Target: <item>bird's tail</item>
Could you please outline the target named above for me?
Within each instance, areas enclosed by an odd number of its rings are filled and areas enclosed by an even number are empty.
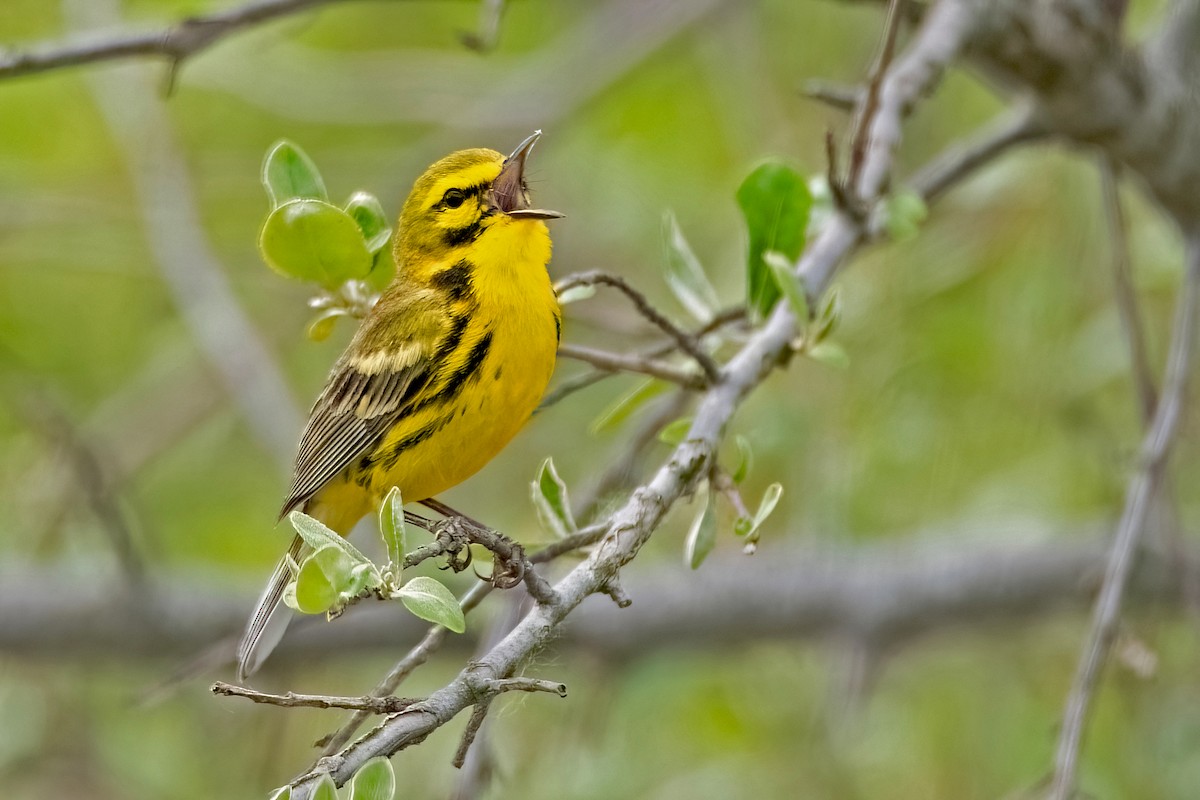
[[[293,540],[287,555],[281,559],[257,604],[237,648],[237,675],[239,681],[243,681],[257,670],[279,643],[295,613],[282,602],[283,591],[292,578],[288,563],[288,557],[297,562],[304,547],[303,540],[297,535]]]

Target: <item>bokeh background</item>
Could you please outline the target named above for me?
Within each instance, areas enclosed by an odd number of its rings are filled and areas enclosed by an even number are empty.
[[[318,162],[335,200],[365,188],[393,214],[424,165],[460,146],[512,147],[535,128],[545,129],[530,175],[538,204],[569,214],[555,229],[554,276],[600,267],[624,274],[678,320],[687,319],[663,282],[663,213],[672,210],[726,303],[741,301],[745,240],[733,191],[758,158],[781,155],[813,175],[824,172],[824,131],[846,131],[846,117],[801,95],[809,78],[854,83],[866,72],[883,19],[875,4],[824,1],[612,0],[591,3],[526,0],[508,3],[494,48],[477,53],[459,39],[480,26],[476,2],[347,2],[231,36],[182,66],[168,97],[164,64],[99,65],[0,82],[0,566],[8,605],[0,615],[0,785],[6,798],[197,798],[261,796],[309,764],[312,741],[341,722],[335,712],[258,707],[207,693],[229,667],[179,672],[226,631],[181,631],[164,646],[24,631],[29,608],[61,607],[64,617],[129,590],[148,618],[170,622],[159,592],[244,597],[246,610],[290,535],[273,525],[303,414],[351,331],[345,325],[323,344],[305,340],[308,289],[264,267],[254,244],[268,205],[257,176],[265,149],[280,136],[295,140]],[[1116,519],[1141,428],[1115,305],[1097,170],[1086,154],[1038,145],[994,164],[937,204],[915,240],[869,248],[839,281],[845,312],[837,339],[850,356],[845,370],[799,359],[746,402],[735,427],[756,450],[747,496],[778,480],[786,491],[755,559],[807,547],[844,552],[948,552],[1093,535]],[[869,657],[844,640],[671,641],[612,657],[600,643],[552,647],[531,670],[568,683],[571,697],[505,700],[491,722],[492,798],[986,798],[1022,796],[1044,777],[1086,622],[1085,614],[1033,609],[1015,621],[942,630]],[[1130,616],[1124,648],[1101,692],[1084,759],[1083,788],[1100,798],[1189,798],[1200,784],[1200,652],[1190,613],[1160,609]],[[547,454],[580,493],[622,451],[633,424],[597,436],[590,424],[638,379],[616,376],[545,411],[498,460],[445,501],[531,543],[540,541],[527,483]],[[0,44],[9,46],[158,26],[234,4],[212,0],[2,0]],[[910,121],[897,164],[904,175],[1001,111],[1005,102],[971,75],[956,70]],[[1153,363],[1160,364],[1181,260],[1176,234],[1129,189],[1130,240]],[[284,658],[261,678],[263,686],[333,694],[366,692],[401,652],[393,643]],[[394,760],[405,798],[449,798],[460,777],[450,765],[462,719]],[[629,350],[656,338],[617,296],[568,306],[567,340]],[[629,571],[631,584],[678,567],[691,508],[676,511]],[[1188,440],[1178,450],[1174,488],[1183,530],[1197,517],[1197,448]],[[445,683],[470,652],[458,646],[433,659],[403,690],[415,695]],[[1160,3],[1134,3],[1131,32],[1159,16]],[[717,556],[741,557],[726,525]],[[504,609],[493,597],[473,627]],[[635,597],[629,616],[657,613]],[[559,380],[585,368],[563,361]],[[652,445],[646,465],[668,452]]]

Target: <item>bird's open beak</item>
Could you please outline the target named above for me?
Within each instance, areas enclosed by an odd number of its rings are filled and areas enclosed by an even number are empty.
[[[492,188],[493,201],[496,206],[511,217],[527,219],[550,219],[563,218],[563,214],[554,211],[530,208],[528,195],[524,186],[523,175],[527,158],[534,145],[543,133],[539,129],[520,144],[505,161],[500,173],[493,183]]]

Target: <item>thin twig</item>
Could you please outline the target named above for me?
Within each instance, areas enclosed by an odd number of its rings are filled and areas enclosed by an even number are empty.
[[[882,39],[878,55],[866,86],[865,95],[859,105],[850,141],[851,147],[850,160],[845,184],[853,190],[858,186],[870,141],[872,124],[878,112],[882,84],[893,59],[901,16],[898,9],[903,0],[889,0]],[[865,198],[857,197],[860,202]]]
[[[590,364],[605,372],[622,372],[649,375],[690,389],[703,389],[704,381],[702,376],[664,361],[635,354],[631,355],[621,354],[573,344],[561,344],[558,351],[559,355]]]
[[[1152,503],[1158,493],[1182,413],[1196,334],[1197,299],[1200,294],[1200,233],[1190,231],[1186,245],[1187,272],[1180,290],[1175,321],[1161,399],[1155,411],[1152,424],[1142,443],[1139,468],[1129,483],[1124,509],[1110,553],[1107,570],[1094,610],[1091,628],[1067,702],[1055,760],[1055,772],[1051,794],[1052,800],[1068,800],[1073,794],[1080,745],[1092,698],[1116,635],[1124,593]]]
[[[464,45],[479,52],[488,52],[496,46],[499,37],[500,25],[506,6],[505,0],[482,0],[477,31],[460,33],[460,39]]]
[[[121,34],[110,39],[64,43],[58,42],[36,46],[28,51],[11,51],[0,54],[0,79],[20,77],[58,69],[105,61],[145,58],[160,58],[169,61],[173,74],[183,62],[230,34],[313,8],[347,0],[258,0],[242,6],[185,19],[164,29],[143,33]]]
[[[559,403],[567,397],[579,391],[616,374],[610,371],[598,369],[580,374],[564,381],[544,397],[539,407],[539,411]],[[710,321],[693,332],[692,336],[697,339],[710,335],[725,327],[746,319],[746,306],[737,306],[724,309],[715,315]],[[660,358],[679,350],[676,342],[672,341],[639,354],[643,358]]]
[[[1134,387],[1143,424],[1150,425],[1157,403],[1157,391],[1148,356],[1143,323],[1132,279],[1132,271],[1125,215],[1121,204],[1117,174],[1118,167],[1106,157],[1100,165],[1103,202],[1110,239],[1111,259],[1116,304],[1129,350]]]
[[[855,110],[862,99],[863,93],[860,87],[836,84],[825,81],[812,80],[805,83],[801,91],[805,97],[822,103],[837,110],[849,112]]]
[[[1017,144],[1036,140],[1046,135],[1045,129],[1037,122],[1029,109],[1023,108],[1003,116],[1000,120],[969,139],[946,150],[916,173],[908,182],[911,188],[923,197],[926,203],[931,203],[939,198],[966,175],[975,173],[980,167]]]
[[[433,624],[417,645],[398,661],[372,692],[373,696],[390,696],[409,675],[428,660],[441,646],[448,632],[443,626]],[[371,713],[360,709],[342,727],[317,741],[315,746],[323,748],[323,756],[333,755],[345,745]],[[466,615],[476,607],[492,590],[491,584],[480,582],[470,588],[459,603]]]
[[[480,702],[475,705],[461,738],[452,763],[455,768],[461,769],[466,761],[469,750],[486,718],[487,713],[490,707],[491,697]]]
[[[595,270],[567,276],[556,284],[556,291],[561,293],[572,287],[588,285],[605,285],[618,289],[628,297],[643,316],[671,337],[678,347],[693,358],[702,368],[710,382],[717,383],[721,378],[720,368],[712,357],[700,345],[697,338],[678,327],[652,306],[644,295],[635,289],[623,278],[614,274]]]
[[[292,708],[299,707],[357,710],[370,714],[388,714],[400,712],[419,702],[421,698],[408,698],[389,696],[361,696],[355,697],[302,694],[289,691],[281,695],[267,693],[217,680],[211,687],[211,693],[218,695],[246,698],[256,703]]]

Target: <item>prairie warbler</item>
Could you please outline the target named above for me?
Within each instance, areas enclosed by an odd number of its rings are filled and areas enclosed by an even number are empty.
[[[508,158],[490,149],[463,149],[436,162],[416,181],[400,215],[393,246],[397,273],[336,363],[311,412],[299,446],[292,485],[279,517],[299,508],[344,536],[377,505],[392,486],[398,486],[406,502],[427,500],[470,477],[498,453],[530,419],[552,374],[561,327],[561,313],[547,270],[552,246],[544,220],[562,216],[558,213],[531,208],[523,171],[527,157],[541,131],[527,138]],[[279,563],[248,624],[237,653],[239,679],[255,671],[277,643],[293,613],[279,602],[291,575],[285,558]],[[295,558],[304,546],[296,536],[288,553]]]

